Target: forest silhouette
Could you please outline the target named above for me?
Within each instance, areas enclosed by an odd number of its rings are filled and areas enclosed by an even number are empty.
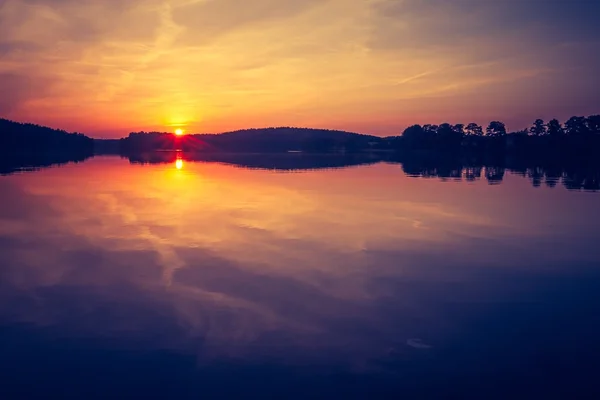
[[[179,156],[189,161],[221,162],[241,167],[290,171],[344,167],[382,162],[399,163],[406,174],[415,177],[473,181],[484,178],[491,184],[500,184],[507,170],[530,179],[532,185],[554,187],[560,182],[570,190],[600,191],[600,115],[594,115],[587,117],[572,117],[563,124],[555,119],[548,122],[538,119],[526,130],[508,133],[505,124],[494,120],[485,128],[475,123],[464,124],[414,125],[407,128],[398,136],[382,137],[332,130],[286,127],[242,130],[220,134],[196,134],[180,137],[164,132],[132,132],[125,138],[113,140],[92,139],[80,133],[70,133],[33,124],[26,124],[0,119],[0,174],[7,174],[18,171],[31,170],[69,162],[79,162],[96,154],[117,154],[128,159],[133,163],[171,163]]]
[[[127,154],[158,150],[178,150],[189,151],[251,153],[255,152],[274,153],[292,151],[301,151],[311,153],[355,153],[379,151],[398,152],[490,153],[505,152],[525,152],[533,156],[537,153],[552,152],[584,155],[597,152],[600,146],[600,114],[586,117],[572,117],[563,124],[556,119],[546,122],[538,118],[529,129],[508,133],[504,122],[493,121],[485,128],[475,123],[464,124],[414,125],[405,129],[401,135],[384,137],[334,130],[284,127],[242,130],[217,134],[192,134],[179,137],[167,132],[134,132],[119,140],[92,139],[80,133],[70,133],[33,124],[26,124],[0,119],[0,152],[77,152],[81,153],[100,152],[119,152]]]
[[[505,123],[493,121],[485,128],[475,123],[464,124],[416,125],[410,126],[397,136],[381,137],[342,131],[285,127],[241,130],[219,134],[198,134],[176,137],[172,134],[161,132],[131,132],[129,136],[111,144],[112,150],[127,154],[159,150],[180,150],[188,152],[277,153],[292,151],[299,151],[307,153],[360,153],[387,152],[401,154],[432,154],[438,157],[444,157],[450,154],[479,157],[510,155],[514,157],[523,157],[540,162],[549,158],[589,160],[600,152],[600,114],[587,117],[572,117],[563,124],[554,118],[547,123],[538,118],[529,129],[508,133]]]
[[[546,165],[528,165],[515,158],[474,160],[458,156],[436,157],[411,154],[410,156],[386,153],[354,154],[313,154],[307,153],[265,154],[159,152],[151,152],[125,156],[131,164],[174,164],[179,160],[186,162],[215,162],[247,169],[269,170],[281,172],[300,172],[314,170],[346,168],[384,163],[401,166],[402,173],[412,178],[437,179],[444,181],[457,181],[472,182],[483,180],[492,185],[501,184],[508,173],[528,179],[534,188],[544,186],[553,188],[561,184],[567,189],[573,191],[600,191],[600,164],[572,164],[568,165],[557,163]]]

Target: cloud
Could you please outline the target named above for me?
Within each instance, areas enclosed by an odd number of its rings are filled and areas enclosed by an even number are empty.
[[[39,45],[32,43],[24,41],[6,41],[4,42],[0,42],[0,54],[4,57],[11,57],[19,55],[30,55],[41,49]]]
[[[27,70],[20,73],[12,72],[0,72],[0,85],[2,88],[2,94],[0,97],[0,115],[7,115],[13,111],[24,107],[31,101],[42,98],[50,92],[53,82],[47,77],[41,76],[34,74],[27,74]]]
[[[395,134],[403,125],[428,120],[459,119],[476,105],[480,110],[468,118],[479,121],[490,116],[502,98],[510,99],[511,107],[499,110],[496,117],[520,124],[514,115],[524,112],[530,120],[544,112],[543,106],[523,100],[529,95],[514,82],[537,87],[546,102],[545,109],[558,110],[561,118],[573,104],[596,106],[594,72],[600,64],[595,48],[600,41],[600,33],[593,19],[600,6],[590,1],[538,1],[346,0],[240,1],[226,0],[138,0],[123,2],[60,0],[6,0],[0,7],[0,61],[1,85],[10,86],[14,101],[4,101],[0,112],[15,119],[32,119],[70,130],[112,132],[111,136],[122,136],[127,130],[160,129],[175,124],[186,125],[188,131],[218,131],[263,125],[313,125],[366,131],[377,130]],[[27,74],[28,80],[46,88],[44,98],[31,99],[26,81],[22,90],[7,82],[11,76]],[[495,97],[482,96],[482,92],[495,92]]]
[[[79,201],[64,202],[62,196],[42,190],[34,194],[29,187],[1,181],[0,218],[0,253],[4,262],[0,274],[0,316],[3,322],[26,322],[35,326],[55,326],[68,331],[72,329],[78,335],[110,337],[117,339],[132,337],[142,340],[152,339],[156,347],[178,349],[221,357],[270,352],[274,348],[253,345],[271,335],[277,337],[278,344],[310,349],[333,347],[340,341],[368,345],[372,337],[347,330],[344,321],[362,320],[365,325],[373,323],[373,313],[352,296],[341,296],[334,289],[321,286],[290,270],[274,271],[271,266],[255,261],[238,261],[227,254],[182,242],[178,245],[164,238],[141,235],[149,222],[132,219],[127,222],[131,229],[119,228],[114,213],[123,214],[123,207],[98,208],[101,218],[95,220],[86,211],[83,222]],[[164,280],[164,271],[172,269],[174,260],[163,256],[165,248],[182,264],[169,283]],[[173,240],[177,233],[169,232],[167,237]],[[91,227],[88,233],[78,222]],[[311,355],[318,358],[322,355],[315,350]],[[309,245],[299,240],[296,246]],[[83,204],[85,210],[95,205]],[[109,230],[101,224],[112,224]]]
[[[174,22],[185,29],[182,42],[187,45],[198,45],[213,41],[219,37],[230,32],[264,28],[268,24],[280,24],[284,21],[293,21],[293,17],[323,3],[323,0],[289,0],[284,2],[277,0],[257,0],[240,2],[236,0],[199,0],[182,4],[174,9],[173,18]]]

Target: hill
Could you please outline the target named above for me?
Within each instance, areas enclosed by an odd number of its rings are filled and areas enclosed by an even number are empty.
[[[93,139],[79,133],[69,133],[63,130],[54,129],[29,123],[20,123],[4,119],[0,119],[0,152],[7,153],[61,153],[65,154],[70,153],[75,153],[79,155],[93,154]]]
[[[385,142],[382,138],[374,136],[342,131],[304,128],[279,127],[277,128],[251,129],[228,132],[217,134],[196,134],[177,137],[169,133],[153,132],[141,132],[131,133],[122,143],[122,149],[126,152],[179,149],[187,151],[251,153],[278,153],[290,151],[319,152],[353,152],[368,148],[379,147]]]

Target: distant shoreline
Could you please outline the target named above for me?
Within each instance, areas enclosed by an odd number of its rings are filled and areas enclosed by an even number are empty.
[[[518,132],[508,133],[502,122],[492,121],[486,129],[474,123],[468,124],[414,125],[406,129],[401,136],[380,137],[335,130],[286,127],[242,130],[217,134],[191,134],[180,136],[163,132],[133,132],[123,139],[92,139],[80,133],[72,133],[31,124],[26,124],[0,119],[0,153],[62,153],[83,156],[111,153],[127,155],[156,151],[161,152],[213,153],[314,154],[377,154],[405,158],[436,158],[459,157],[478,159],[510,157],[526,163],[549,163],[560,158],[561,162],[595,162],[600,156],[600,115],[593,115],[588,117],[572,117],[563,124],[556,120],[548,121],[536,120],[530,129]]]

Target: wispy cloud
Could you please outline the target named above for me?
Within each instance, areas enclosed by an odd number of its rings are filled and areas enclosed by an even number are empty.
[[[162,129],[173,124],[183,124],[193,131],[218,131],[249,126],[282,125],[322,126],[394,134],[407,124],[427,119],[462,119],[467,109],[474,114],[469,119],[487,118],[493,112],[513,125],[525,123],[517,114],[533,118],[547,114],[588,113],[599,107],[600,83],[593,76],[600,63],[594,48],[599,44],[600,33],[591,19],[600,10],[597,4],[581,0],[544,2],[501,2],[421,0],[293,0],[284,2],[273,0],[139,0],[117,3],[94,0],[6,0],[0,4],[0,86],[6,94],[0,103],[1,115],[94,133],[118,136],[130,129]],[[544,102],[531,102],[528,90],[536,89]],[[498,107],[499,99],[511,99],[510,106]]]

